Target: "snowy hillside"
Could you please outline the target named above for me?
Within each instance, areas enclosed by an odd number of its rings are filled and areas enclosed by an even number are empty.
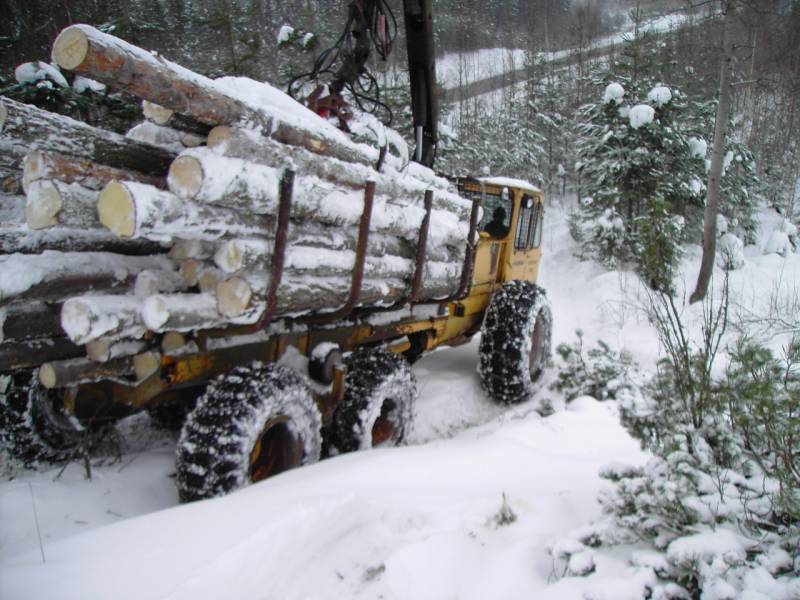
[[[85,480],[79,463],[60,471],[20,472],[0,486],[0,598],[9,599],[273,598],[277,599],[336,598],[496,598],[611,599],[640,598],[655,576],[651,567],[630,567],[628,550],[587,550],[571,556],[591,575],[559,578],[567,571],[557,556],[576,532],[600,517],[597,493],[610,484],[599,479],[599,469],[612,462],[642,465],[647,457],[619,424],[616,404],[582,396],[566,406],[558,394],[544,387],[531,402],[508,410],[493,406],[480,390],[476,372],[477,342],[436,352],[414,365],[420,392],[416,429],[408,447],[350,454],[292,471],[223,498],[179,506],[173,480],[172,439],[151,429],[144,415],[122,424],[121,455],[96,459],[92,481]],[[561,203],[551,200],[545,236],[545,257],[541,280],[554,304],[554,343],[574,341],[574,329],[582,328],[588,344],[604,338],[612,347],[629,351],[647,369],[658,358],[655,336],[639,309],[638,285],[632,275],[576,261]],[[765,301],[769,290],[794,289],[800,280],[800,255],[765,255],[761,247],[746,248],[746,265],[731,276],[735,300],[744,309]],[[692,250],[683,262],[684,279],[691,284],[696,276],[699,251]],[[774,213],[762,213],[762,239],[766,240],[780,223]],[[547,397],[557,412],[544,418],[535,411]]]

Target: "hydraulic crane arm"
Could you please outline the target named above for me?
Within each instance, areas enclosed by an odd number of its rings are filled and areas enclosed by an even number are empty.
[[[411,91],[413,122],[416,146],[414,156],[415,161],[429,167],[433,167],[438,139],[437,123],[438,119],[438,106],[436,92],[435,55],[433,29],[432,0],[404,0],[404,18],[406,33],[409,74]]]

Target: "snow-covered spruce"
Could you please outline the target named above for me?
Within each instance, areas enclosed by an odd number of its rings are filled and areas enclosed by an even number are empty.
[[[293,467],[317,461],[321,450],[321,415],[304,380],[290,368],[277,364],[265,365],[256,362],[247,367],[238,367],[211,383],[184,424],[177,447],[177,483],[181,500],[185,502],[218,496]]]
[[[40,461],[57,462],[73,457],[85,438],[85,432],[79,422],[65,413],[59,404],[55,392],[44,389],[39,382],[37,371],[20,370],[8,375],[0,375],[0,441],[7,452],[28,466]]]
[[[552,316],[549,302],[543,289],[527,281],[516,280],[505,283],[494,296],[487,310],[481,333],[478,370],[483,388],[492,399],[499,403],[508,404],[523,402],[529,398],[541,378],[549,360]]]
[[[335,410],[332,426],[332,444],[339,452],[349,452],[381,445],[398,445],[408,437],[413,426],[417,393],[416,380],[405,359],[385,349],[358,349],[345,359],[348,374],[344,399]]]

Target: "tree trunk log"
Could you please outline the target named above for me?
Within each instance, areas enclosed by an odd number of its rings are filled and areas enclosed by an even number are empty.
[[[147,185],[131,182],[112,182],[101,192],[98,207],[100,222],[117,235],[123,237],[143,237],[154,240],[170,241],[174,238],[191,238],[215,240],[225,236],[252,236],[256,237],[268,235],[274,228],[274,218],[265,216],[255,220],[252,216],[221,207],[199,205],[184,201],[172,194]]]
[[[46,362],[40,367],[39,374],[40,381],[45,388],[52,389],[96,381],[103,379],[120,379],[134,374],[133,359],[129,357],[117,359],[104,363],[98,363],[84,357],[65,360]]]
[[[435,189],[434,208],[456,213],[462,220],[469,220],[472,203],[449,191],[451,187],[447,180],[433,176],[428,169],[399,172],[391,170],[386,173],[380,173],[371,168],[345,162],[333,157],[322,157],[300,148],[282,145],[251,130],[228,126],[221,126],[213,129],[209,134],[207,142],[208,148],[225,157],[236,158],[281,170],[291,168],[297,171],[298,175],[311,176],[354,189],[363,189],[366,181],[375,180],[377,194],[395,197],[400,196],[417,198],[421,207],[426,189]]]
[[[34,230],[43,229],[58,225],[69,227],[91,229],[98,228],[100,224],[97,215],[96,205],[99,192],[85,188],[75,182],[70,184],[52,180],[38,180],[28,184],[27,199],[25,211],[27,225]]]
[[[84,159],[117,168],[130,169],[157,176],[165,176],[175,155],[161,148],[128,139],[121,135],[88,125],[79,121],[3,97],[0,101],[9,114],[0,132],[0,140],[7,141],[3,149],[10,147],[10,152],[17,158],[14,162],[19,170],[23,157],[32,150],[36,149]]]
[[[165,149],[169,151],[178,153],[188,148],[194,148],[205,144],[206,138],[146,121],[131,128],[126,134],[127,138],[141,142],[148,143]]]
[[[147,343],[139,340],[116,340],[112,338],[99,338],[86,344],[85,349],[88,358],[94,362],[104,363],[114,359],[125,357],[131,357],[140,353],[147,347]]]
[[[84,296],[68,299],[63,305],[61,313],[61,324],[68,337],[76,344],[86,344],[103,337],[118,339],[128,338],[139,339],[144,335],[145,331],[141,316],[142,300],[130,295],[101,295],[97,296]]]
[[[145,302],[142,309],[142,316],[145,324],[149,330],[158,332],[169,331],[183,332],[220,327],[224,327],[227,323],[217,310],[217,303],[213,294],[164,294],[150,297]]]
[[[169,253],[170,258],[177,261],[193,258],[201,259],[210,258],[214,253],[216,249],[214,242],[195,239],[179,239],[174,241]]]
[[[340,157],[344,160],[370,165],[377,161],[379,151],[355,144],[332,126],[318,126],[320,117],[298,105],[293,109],[315,123],[312,127],[304,127],[299,118],[290,123],[278,117],[282,111],[271,106],[258,110],[222,90],[222,86],[209,79],[87,25],[74,25],[63,30],[55,41],[52,52],[53,60],[62,68],[107,84],[211,126],[248,122],[283,143],[304,147],[316,153]],[[261,84],[265,92],[280,93],[265,84]]]
[[[189,117],[173,111],[148,101],[144,100],[142,104],[143,114],[147,120],[157,125],[165,126],[173,129],[193,134],[199,136],[206,138],[211,128],[207,125],[201,123]]]
[[[0,344],[0,372],[6,372],[24,368],[37,367],[45,362],[72,358],[82,356],[84,352],[83,348],[74,344],[65,337],[38,338]]]
[[[91,230],[76,228],[54,227],[33,231],[23,221],[21,225],[0,225],[0,253],[6,254],[21,253],[31,254],[49,251],[82,252],[86,251],[115,253],[139,256],[158,254],[166,250],[160,243],[142,239],[122,239],[106,229]]]
[[[4,275],[0,280],[0,305],[14,298],[33,298],[41,301],[62,300],[76,293],[80,293],[130,289],[137,274],[146,269],[169,270],[171,263],[166,257],[151,256],[141,257],[126,256],[100,252],[68,252],[46,251],[40,254],[25,255],[19,254],[0,256],[0,270]]]
[[[185,291],[186,285],[180,273],[176,271],[168,271],[147,269],[141,272],[137,275],[134,287],[134,295],[138,298],[143,299],[161,293],[172,293]]]
[[[50,179],[62,182],[79,184],[85,188],[98,191],[113,180],[132,181],[149,184],[162,189],[166,189],[166,178],[146,174],[129,169],[112,167],[81,158],[35,150],[27,154],[23,162],[23,173],[22,180],[23,188],[26,192],[33,181]]]
[[[60,305],[54,303],[36,302],[16,303],[0,308],[0,344],[10,340],[17,341],[45,336],[58,337],[63,336],[60,321]]]

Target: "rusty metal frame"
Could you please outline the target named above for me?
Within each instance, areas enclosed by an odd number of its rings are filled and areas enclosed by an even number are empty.
[[[425,215],[421,224],[415,260],[415,268],[411,291],[406,301],[412,304],[418,301],[422,286],[422,279],[424,271],[424,264],[427,257],[427,245],[429,234],[433,200],[433,190],[426,190],[424,200]]]
[[[474,264],[477,245],[476,237],[478,225],[478,217],[483,198],[476,197],[471,201],[473,202],[470,220],[470,228],[467,243],[464,261],[459,287],[457,291],[449,297],[439,302],[455,302],[464,298],[468,293],[474,270]]]
[[[353,312],[360,298],[369,238],[369,232],[374,203],[376,181],[368,181],[365,186],[364,199],[364,205],[359,225],[359,231],[350,290],[348,297],[344,305],[335,311],[316,315],[309,318],[308,322],[319,324],[334,322],[349,317]]]
[[[278,216],[275,238],[275,243],[271,259],[270,271],[271,277],[266,300],[265,310],[257,324],[257,328],[264,329],[270,324],[277,310],[277,293],[282,280],[285,260],[289,222],[293,197],[294,171],[286,169],[280,182]]]

